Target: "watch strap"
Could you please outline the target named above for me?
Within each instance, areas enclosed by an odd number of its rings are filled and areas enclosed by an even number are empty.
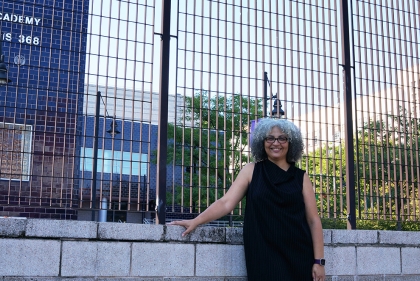
[[[325,266],[325,259],[321,258],[323,259],[314,259],[314,264],[319,264],[320,265]]]

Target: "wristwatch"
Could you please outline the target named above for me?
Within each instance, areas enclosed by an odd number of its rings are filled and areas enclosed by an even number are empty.
[[[314,259],[314,264],[319,264],[320,265],[325,266],[325,259],[321,258],[323,259]]]

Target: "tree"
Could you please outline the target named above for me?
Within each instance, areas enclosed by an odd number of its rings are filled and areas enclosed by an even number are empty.
[[[239,95],[211,95],[206,91],[199,91],[192,97],[184,97],[185,106],[181,115],[175,124],[168,124],[168,138],[173,141],[168,149],[168,163],[172,163],[179,171],[183,171],[179,182],[175,182],[172,190],[167,198],[173,198],[174,204],[189,208],[189,212],[201,212],[225,193],[243,165],[250,161],[248,152],[249,126],[250,122],[262,114],[262,103],[256,99]],[[234,214],[242,213],[238,208]]]
[[[316,189],[316,194],[318,209],[320,212],[321,217],[330,218],[343,218],[345,209],[346,199],[345,176],[346,178],[345,152],[343,143],[330,143],[302,157],[301,166],[310,175],[312,182]]]
[[[396,116],[391,115],[387,115],[384,119],[375,121],[370,120],[359,133],[359,139],[360,143],[359,154],[361,166],[360,172],[361,174],[360,181],[361,191],[364,201],[364,210],[365,218],[370,219],[384,219],[397,221],[397,229],[401,230],[401,221],[417,220],[419,216],[418,183],[419,170],[418,157],[419,134],[420,130],[417,119],[412,116],[406,109],[400,107],[400,114]]]
[[[420,215],[419,210],[419,163],[420,129],[419,120],[404,108],[400,108],[400,114],[396,116],[392,115],[387,115],[382,118],[369,120],[358,130],[354,145],[357,157],[355,165],[357,173],[355,185],[357,187],[356,206],[357,217],[363,220],[388,220],[397,222],[396,228],[402,230],[402,222],[418,220]],[[302,167],[311,175],[317,191],[318,203],[322,218],[340,218],[340,214],[346,209],[345,170],[344,143],[339,144],[327,145],[305,156],[302,162]]]

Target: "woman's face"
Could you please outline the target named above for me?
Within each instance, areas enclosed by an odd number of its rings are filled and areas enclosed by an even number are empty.
[[[287,135],[282,132],[279,128],[275,127],[274,127],[267,136],[264,141],[264,145],[267,156],[269,160],[274,161],[282,160],[286,160],[286,156],[288,151],[289,145],[289,141]]]

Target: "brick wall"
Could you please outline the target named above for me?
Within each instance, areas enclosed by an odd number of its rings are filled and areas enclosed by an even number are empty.
[[[74,173],[78,168],[78,162],[73,159],[79,145],[76,133],[78,116],[82,114],[83,99],[86,43],[88,1],[60,0],[62,1],[44,0],[18,1],[6,0],[0,3],[2,15],[1,30],[4,34],[3,51],[8,69],[8,76],[13,81],[4,87],[0,87],[0,122],[33,125],[29,181],[16,179],[9,181],[4,176],[0,183],[0,215],[11,215],[42,218],[76,219],[76,212],[65,210],[72,206],[73,193],[72,195]],[[20,22],[13,20],[16,15],[33,20]],[[24,59],[24,64],[15,63],[17,55]]]

